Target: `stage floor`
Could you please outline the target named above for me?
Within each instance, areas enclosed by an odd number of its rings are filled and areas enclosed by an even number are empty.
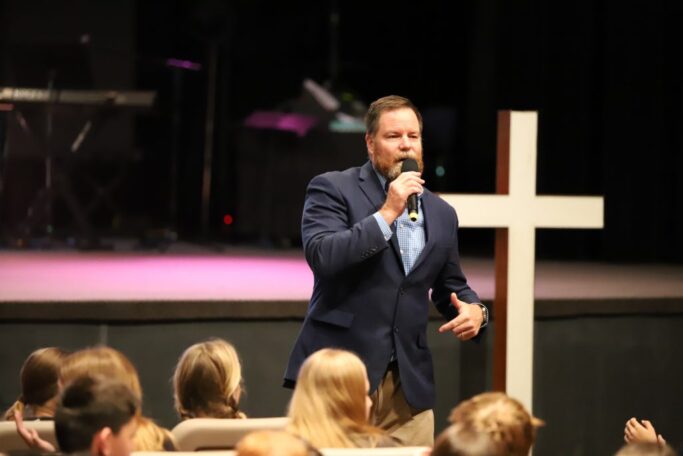
[[[226,248],[219,252],[189,245],[180,245],[166,252],[0,251],[0,317],[7,319],[172,319],[302,317],[312,288],[313,276],[300,251],[266,251]],[[683,313],[683,266],[646,264],[636,265],[578,262],[537,261],[535,292],[538,317],[583,314],[651,312]],[[493,260],[484,258],[463,258],[462,263],[471,285],[485,302],[491,302],[494,294]]]

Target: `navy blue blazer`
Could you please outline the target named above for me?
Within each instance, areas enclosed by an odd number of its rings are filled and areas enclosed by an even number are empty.
[[[295,382],[300,367],[307,356],[322,348],[329,347],[343,348],[355,352],[366,363],[372,392],[379,385],[395,348],[402,386],[407,400],[412,407],[421,410],[433,408],[435,397],[432,359],[427,344],[426,332],[430,298],[444,317],[449,320],[457,316],[457,312],[450,302],[450,293],[455,290],[459,299],[466,302],[480,302],[479,297],[469,286],[459,264],[457,229],[458,221],[454,209],[437,196],[425,189],[421,199],[425,219],[426,241],[425,247],[407,276],[404,271],[396,235],[387,242],[372,214],[380,209],[387,197],[371,165],[368,161],[364,166],[337,172],[329,172],[312,178],[307,189],[302,222],[302,237],[306,259],[314,274],[314,288],[305,320],[292,350],[285,374],[285,385]]]

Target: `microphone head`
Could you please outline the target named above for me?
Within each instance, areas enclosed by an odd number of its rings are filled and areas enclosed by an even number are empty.
[[[419,167],[417,161],[411,158],[410,158],[403,160],[402,165],[401,172],[407,172],[412,171],[419,172]]]

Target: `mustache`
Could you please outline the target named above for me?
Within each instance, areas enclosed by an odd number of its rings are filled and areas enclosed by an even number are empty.
[[[412,159],[418,161],[417,155],[413,153],[405,153],[396,159],[396,163],[401,163],[408,159]]]

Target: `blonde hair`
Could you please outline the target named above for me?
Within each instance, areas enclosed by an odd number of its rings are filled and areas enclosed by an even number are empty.
[[[29,355],[23,364],[20,372],[21,394],[14,404],[4,413],[4,420],[14,420],[15,411],[25,413],[26,407],[31,407],[35,416],[41,416],[50,417],[54,415],[56,404],[54,400],[59,393],[59,384],[60,368],[68,353],[58,347],[49,347],[36,350]]]
[[[488,392],[476,396],[463,402],[453,409],[449,418],[451,423],[472,428],[474,431],[486,433],[500,450],[500,454],[515,456],[526,456],[535,441],[537,428],[544,425],[543,421],[532,416],[521,403],[501,392]]]
[[[614,456],[676,456],[676,452],[667,444],[660,444],[656,442],[640,442],[624,445]]]
[[[322,349],[309,356],[300,369],[296,385],[289,407],[288,415],[291,420],[288,430],[306,440],[317,448],[334,447],[358,447],[353,437],[364,436],[370,437],[370,443],[373,447],[383,435],[382,431],[368,424],[366,401],[368,395],[367,386],[367,373],[365,365],[355,354],[344,350],[334,349]]]
[[[138,416],[136,419],[137,429],[134,436],[135,446],[135,451],[141,452],[148,451],[177,451],[177,444],[171,432],[164,428],[159,426],[152,420],[143,416]]]
[[[476,430],[466,424],[458,423],[450,426],[443,431],[437,438],[435,442],[430,456],[505,456],[498,445],[495,445],[490,436],[485,432]]]
[[[236,447],[236,456],[308,456],[310,452],[302,440],[284,431],[256,431],[248,434],[239,441]]]
[[[137,371],[131,362],[123,353],[110,347],[102,346],[98,346],[80,350],[67,357],[61,369],[60,377],[63,385],[65,386],[73,380],[82,376],[102,376],[106,378],[115,378],[123,382],[127,385],[140,401],[142,401],[142,390]]]
[[[175,370],[173,379],[175,408],[182,419],[203,417],[220,418],[246,418],[245,414],[239,410],[239,401],[242,389],[242,378],[240,361],[236,351],[232,345],[223,339],[213,339],[190,346],[181,356]]]
[[[77,351],[66,358],[60,373],[60,377],[64,386],[78,378],[85,376],[99,376],[115,379],[127,385],[138,401],[142,402],[142,390],[137,371],[131,361],[121,352],[110,347],[98,346]],[[143,417],[139,411],[136,417],[137,430],[134,437],[135,451],[163,451],[168,447],[174,445],[170,432],[160,427],[148,418]]]

